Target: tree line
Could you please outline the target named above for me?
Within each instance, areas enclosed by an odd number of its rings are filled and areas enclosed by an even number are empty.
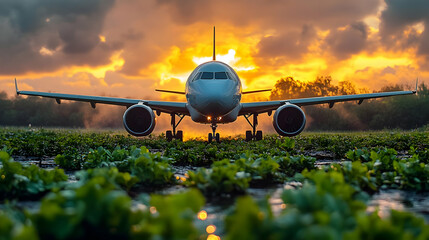
[[[0,92],[0,126],[23,126],[46,127],[61,127],[74,128],[97,127],[120,128],[122,125],[121,116],[116,113],[120,110],[123,114],[124,109],[115,109],[117,108],[111,109],[113,117],[111,118],[105,118],[100,121],[98,116],[105,110],[105,106],[99,106],[95,109],[91,108],[88,103],[65,101],[58,105],[55,100],[47,98],[33,97],[28,97],[16,96],[10,99],[5,92]]]
[[[321,105],[303,107],[308,119],[307,130],[371,130],[396,129],[414,129],[424,127],[429,123],[429,91],[427,85],[422,83],[418,86],[417,95],[400,96],[387,98],[366,100],[360,105],[355,102],[336,103],[331,110],[327,104]],[[298,98],[353,94],[368,93],[369,89],[358,89],[351,83],[346,81],[333,85],[331,76],[322,76],[317,78],[312,82],[304,82],[296,80],[292,77],[283,78],[278,80],[270,96],[271,100]],[[410,88],[407,86],[396,84],[383,87],[379,92],[404,90]]]

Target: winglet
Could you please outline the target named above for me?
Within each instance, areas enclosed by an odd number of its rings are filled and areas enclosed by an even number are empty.
[[[19,95],[19,92],[16,78],[15,77],[15,82],[16,94]]]
[[[215,50],[215,27],[214,25],[213,32],[213,61],[217,60],[216,59]]]
[[[417,93],[418,87],[418,77],[416,80],[416,86],[415,91],[412,92]]]

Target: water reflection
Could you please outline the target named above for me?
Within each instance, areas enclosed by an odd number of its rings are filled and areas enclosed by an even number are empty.
[[[412,192],[400,190],[381,190],[380,192],[373,195],[367,205],[367,212],[371,213],[378,210],[380,217],[384,218],[390,216],[390,210],[392,209],[400,211],[407,211],[415,213],[425,218],[426,222],[429,222],[429,193],[422,193]]]

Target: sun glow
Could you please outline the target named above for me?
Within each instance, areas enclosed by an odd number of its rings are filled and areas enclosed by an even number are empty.
[[[111,71],[117,71],[121,70],[125,62],[121,55],[123,51],[122,50],[114,53],[110,58],[111,63],[107,65],[99,67],[94,68],[90,67],[77,67],[71,71],[70,70],[71,73],[80,72],[86,72],[90,73],[96,77],[99,78],[104,78],[106,74],[106,72]]]
[[[223,62],[231,66],[237,71],[248,71],[253,70],[256,68],[253,66],[236,66],[237,62],[242,59],[240,57],[236,57],[236,51],[233,49],[229,49],[227,54],[222,55],[220,54],[216,54],[216,60],[219,61]],[[192,61],[198,65],[199,65],[212,60],[212,57],[193,57]]]
[[[207,219],[207,212],[204,210],[201,211],[197,214],[198,218],[199,219],[203,221]]]
[[[100,42],[105,43],[106,41],[106,37],[102,35],[99,35]]]

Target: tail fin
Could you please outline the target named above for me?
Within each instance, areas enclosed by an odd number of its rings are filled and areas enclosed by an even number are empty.
[[[213,32],[213,61],[217,60],[216,59],[215,50],[215,27],[214,25]]]

